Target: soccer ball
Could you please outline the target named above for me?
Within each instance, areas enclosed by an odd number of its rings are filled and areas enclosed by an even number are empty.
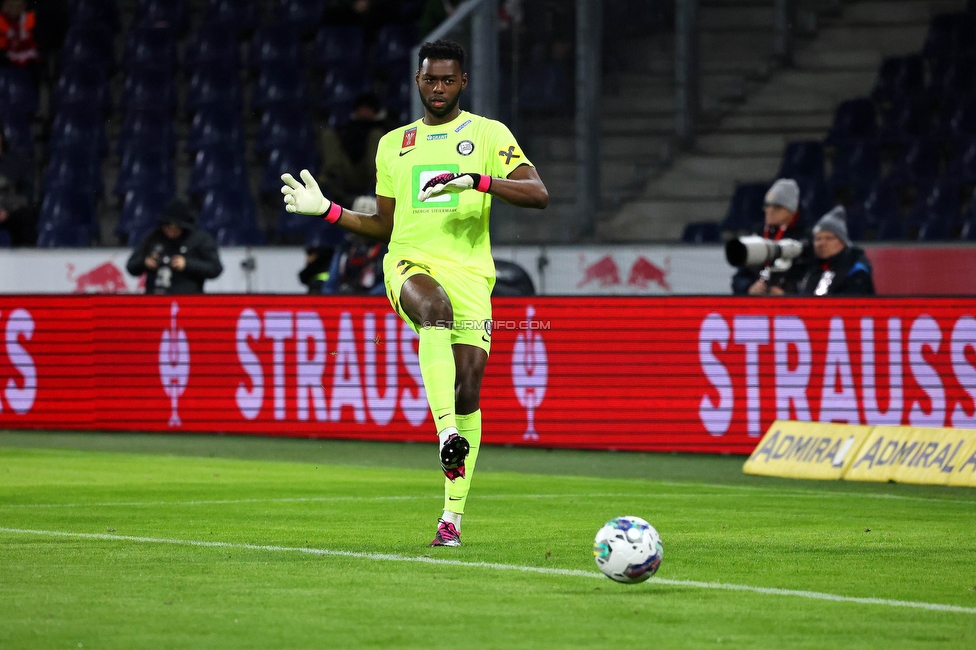
[[[663,545],[657,530],[646,521],[638,517],[626,516],[616,518],[606,523],[596,534],[593,549],[596,564],[605,575],[618,582],[630,584],[642,582],[654,575],[659,567],[663,558]]]

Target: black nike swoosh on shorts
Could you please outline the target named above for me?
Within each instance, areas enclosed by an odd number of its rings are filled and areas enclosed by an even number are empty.
[[[401,151],[399,152],[399,156],[401,157],[415,150],[415,147],[405,151]]]
[[[438,419],[442,419],[442,418],[447,416],[448,415],[450,414],[443,414],[445,415],[438,416],[437,420]]]
[[[461,498],[448,497],[449,501],[459,501],[463,499]]]

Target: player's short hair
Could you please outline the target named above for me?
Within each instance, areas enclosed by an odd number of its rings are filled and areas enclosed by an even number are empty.
[[[432,42],[425,42],[420,49],[418,59],[418,69],[421,67],[425,59],[436,60],[452,60],[457,61],[462,72],[464,71],[465,59],[465,51],[459,43],[449,40],[439,40]]]

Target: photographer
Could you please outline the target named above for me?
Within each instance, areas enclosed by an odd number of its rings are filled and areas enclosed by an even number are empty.
[[[803,277],[808,261],[808,254],[798,259],[777,259],[766,264],[761,268],[741,266],[732,279],[732,295],[782,295],[795,292],[797,282]],[[793,179],[779,179],[771,186],[765,197],[764,207],[765,225],[762,235],[764,239],[775,241],[788,240],[805,240],[805,235],[801,223],[799,207],[800,191],[798,184]]]
[[[854,246],[849,238],[846,225],[846,210],[841,206],[837,206],[821,218],[814,227],[813,248],[817,260],[811,265],[798,285],[798,294],[810,296],[839,295],[875,295],[871,265],[863,250]]]
[[[127,265],[127,271],[135,277],[146,273],[146,294],[182,294],[203,293],[204,280],[217,278],[223,270],[215,242],[209,234],[195,228],[195,218],[187,205],[177,200],[169,204],[163,211],[158,221],[159,227],[147,235],[130,256]]]

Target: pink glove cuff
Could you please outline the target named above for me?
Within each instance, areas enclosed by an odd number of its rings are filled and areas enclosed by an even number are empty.
[[[478,192],[488,192],[491,186],[492,178],[488,175],[480,175],[479,180],[475,188]]]
[[[342,213],[342,207],[336,203],[332,202],[329,209],[323,216],[323,217],[327,222],[332,224],[336,223],[339,219]]]

